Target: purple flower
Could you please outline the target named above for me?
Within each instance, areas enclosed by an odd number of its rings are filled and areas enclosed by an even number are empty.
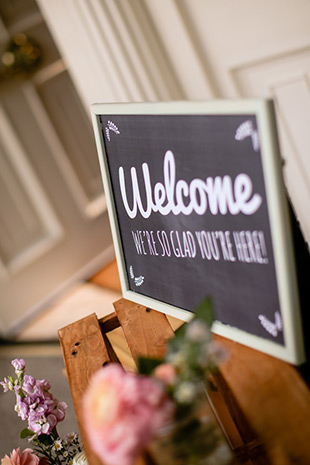
[[[35,402],[29,405],[28,416],[28,427],[38,435],[44,433],[49,435],[52,430],[58,423],[64,419],[65,415],[64,411],[67,406],[65,402],[59,402],[50,395],[51,397],[46,398],[38,396],[37,397]],[[25,398],[30,400],[30,397]],[[32,396],[32,397],[34,401],[34,396]]]
[[[41,399],[41,408],[42,406],[45,410],[46,414],[51,413],[53,413],[54,405],[55,402],[54,399],[49,399],[50,398],[46,399]]]
[[[39,436],[40,434],[44,433],[42,425],[40,420],[36,421],[34,421],[28,422],[28,426],[30,430],[34,432],[35,434]]]
[[[0,383],[3,387],[5,393],[6,392],[9,390],[13,390],[14,388],[13,384],[11,380],[5,377],[4,380],[5,381],[0,382]]]
[[[46,416],[44,415],[48,413],[48,407],[43,403],[42,403],[38,405],[35,409],[36,414],[42,416],[40,417]]]
[[[34,431],[38,435],[44,432],[46,432],[46,427],[45,429],[44,427],[45,431],[43,431],[43,428],[46,422],[46,417],[45,419],[44,413],[42,416],[42,412],[37,410],[32,410],[29,412],[28,421],[28,426],[30,430]],[[47,426],[47,431],[49,428],[49,426]]]
[[[53,397],[49,390],[51,386],[50,385],[46,380],[37,380],[31,376],[25,375],[23,385],[23,389],[24,393],[32,398],[48,399],[52,399]]]
[[[15,368],[15,372],[16,374],[24,369],[26,364],[24,359],[14,359],[11,363],[14,368]]]
[[[20,390],[21,386],[19,384],[15,384],[13,389],[15,392],[16,396],[20,394]],[[16,381],[17,383],[17,380]]]
[[[50,434],[52,430],[57,424],[57,418],[52,414],[44,415],[43,410],[45,409],[42,407],[31,411],[29,415],[28,422],[28,427],[38,435],[43,434]]]
[[[28,427],[37,435],[44,433],[49,435],[57,423],[65,419],[65,410],[67,406],[65,402],[58,402],[49,391],[51,387],[50,383],[45,379],[37,380],[32,376],[24,374],[26,364],[23,359],[14,359],[11,363],[15,370],[17,380],[10,376],[0,383],[6,392],[10,390],[15,391],[16,399],[15,411],[22,420],[28,420]]]
[[[18,415],[22,420],[26,420],[28,418],[29,408],[26,402],[18,395],[16,397],[16,403],[15,408],[14,408]]]
[[[56,426],[58,422],[56,416],[52,414],[49,414],[47,417],[47,421],[49,425],[50,429],[50,431]]]
[[[51,386],[49,382],[45,379],[41,380],[37,380],[36,382],[36,385],[37,389],[41,391],[43,393],[49,394],[49,396],[51,395],[48,391],[50,390]]]
[[[59,402],[57,401],[59,400],[55,399],[53,411],[52,413],[54,414],[57,419],[58,422],[60,422],[64,420],[65,416],[65,409],[67,408],[67,404],[64,402]]]
[[[23,384],[23,390],[26,394],[30,395],[33,394],[35,385],[36,385],[36,379],[29,375],[25,375],[24,377]]]

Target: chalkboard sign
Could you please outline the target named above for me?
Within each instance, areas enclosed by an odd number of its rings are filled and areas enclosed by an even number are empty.
[[[304,350],[292,243],[276,133],[272,101],[242,100],[238,101],[188,102],[92,105],[92,113],[97,145],[124,298],[188,321],[196,308],[207,295],[212,298],[216,320],[212,328],[214,332],[296,364],[304,362]]]

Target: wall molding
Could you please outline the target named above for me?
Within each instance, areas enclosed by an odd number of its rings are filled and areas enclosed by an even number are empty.
[[[38,0],[45,19],[52,31],[88,112],[90,103],[99,102],[157,101],[159,100],[206,99],[214,98],[215,93],[204,62],[192,38],[190,26],[186,21],[186,15],[176,0],[132,0],[128,2],[113,2],[104,0]],[[79,40],[79,47],[76,46],[75,40]]]

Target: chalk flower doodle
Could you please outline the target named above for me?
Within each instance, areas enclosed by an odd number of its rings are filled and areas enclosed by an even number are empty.
[[[129,269],[130,278],[134,280],[135,286],[141,286],[144,282],[144,276],[140,275],[139,277],[135,277],[133,270],[132,264]]]
[[[273,322],[269,320],[266,316],[261,314],[257,316],[261,324],[266,331],[274,337],[277,337],[278,333],[283,330],[283,325],[281,316],[279,311],[276,311],[274,315],[275,319],[275,321]]]
[[[235,140],[240,141],[244,140],[245,138],[250,137],[252,141],[252,146],[254,151],[259,151],[260,147],[260,143],[259,139],[258,132],[254,127],[252,121],[248,120],[244,122],[237,128],[235,135]]]
[[[107,126],[105,127],[105,131],[108,142],[109,141],[111,140],[110,131],[111,131],[118,135],[120,134],[120,132],[118,128],[113,122],[109,120]]]

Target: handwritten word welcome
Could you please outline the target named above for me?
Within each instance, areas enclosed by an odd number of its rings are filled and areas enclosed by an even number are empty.
[[[258,210],[262,202],[261,196],[257,193],[252,196],[253,188],[251,178],[245,173],[238,174],[233,182],[229,175],[212,177],[208,177],[204,180],[196,178],[189,183],[182,179],[176,181],[176,164],[173,152],[169,150],[165,153],[163,168],[164,183],[157,182],[152,190],[150,171],[147,163],[142,163],[142,168],[146,198],[146,206],[144,207],[141,199],[140,190],[136,168],[131,167],[132,199],[132,207],[129,206],[126,190],[123,166],[119,167],[119,180],[123,204],[128,216],[132,219],[136,217],[138,210],[144,219],[150,217],[152,212],[158,212],[162,215],[167,215],[171,213],[189,215],[193,212],[199,215],[204,215],[208,208],[212,215],[221,214],[225,216],[228,212],[233,215],[239,214],[252,215]]]

